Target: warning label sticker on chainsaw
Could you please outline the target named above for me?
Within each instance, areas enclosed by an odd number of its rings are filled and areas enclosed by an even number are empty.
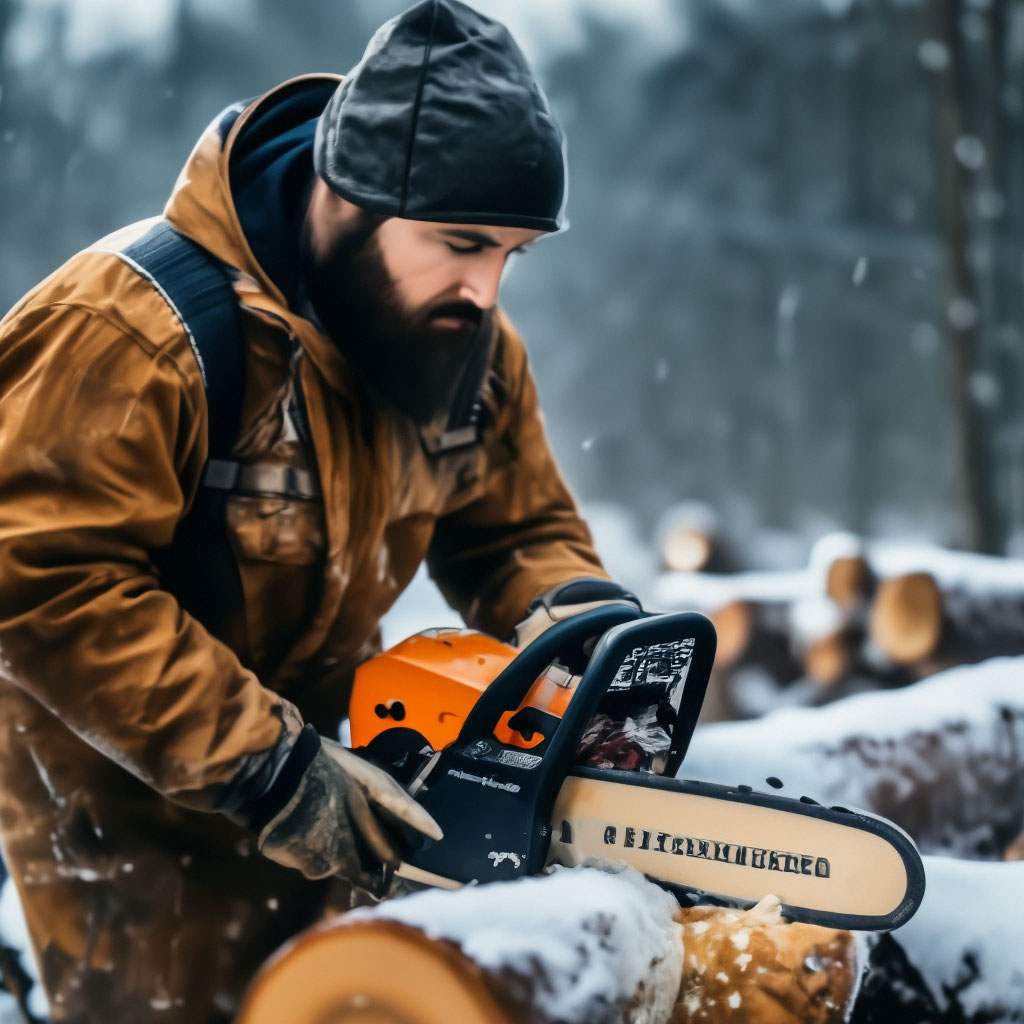
[[[461,752],[472,758],[522,769],[532,769],[541,763],[543,757],[522,751],[505,748],[496,742],[491,740],[481,739],[464,748]]]
[[[502,748],[488,759],[502,764],[524,769],[531,769],[537,766],[543,760],[540,756],[518,751]]]

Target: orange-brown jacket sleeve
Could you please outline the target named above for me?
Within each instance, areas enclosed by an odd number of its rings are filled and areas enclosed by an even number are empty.
[[[215,639],[159,586],[148,552],[169,543],[189,495],[195,492],[206,456],[206,411],[198,369],[182,335],[177,353],[156,346],[111,312],[50,302],[17,308],[0,326],[0,647],[3,676],[28,692],[86,741],[165,795],[201,809],[212,806],[219,791],[261,753],[301,728],[290,705],[262,686],[227,646]]]
[[[482,495],[438,520],[428,557],[430,573],[446,598],[470,626],[502,638],[509,637],[533,598],[560,583],[579,577],[608,578],[594,547],[590,533],[557,466],[546,437],[536,389],[522,340],[504,315],[499,313],[494,375],[498,393],[495,429],[489,435]]]

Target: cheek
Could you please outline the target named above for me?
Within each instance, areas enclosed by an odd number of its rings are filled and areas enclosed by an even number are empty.
[[[409,309],[418,309],[432,302],[437,301],[438,297],[450,293],[456,284],[456,275],[452,273],[447,261],[435,255],[431,258],[412,259],[408,257],[385,264],[397,295],[404,306]]]
[[[378,249],[385,268],[403,304],[409,309],[417,309],[437,300],[439,296],[450,295],[458,286],[459,267],[447,248],[435,239],[423,237],[420,232],[420,225],[396,219],[390,219],[381,224],[377,234]]]

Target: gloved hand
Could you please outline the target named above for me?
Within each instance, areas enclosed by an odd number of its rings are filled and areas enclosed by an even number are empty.
[[[395,869],[403,856],[402,828],[411,828],[434,840],[442,839],[442,831],[432,817],[387,774],[336,743],[320,737],[307,725],[267,794],[261,800],[261,809],[248,822],[259,832],[258,845],[261,852],[275,862],[298,869],[311,880],[336,875],[367,891],[379,893],[384,885],[383,864]],[[302,763],[306,763],[295,785],[293,779]],[[267,809],[273,810],[278,808],[268,819]]]
[[[596,578],[579,578],[557,585],[533,600],[527,611],[527,615],[515,628],[513,642],[516,647],[524,648],[555,623],[589,610],[609,603],[626,603],[641,608],[639,598],[611,580]]]

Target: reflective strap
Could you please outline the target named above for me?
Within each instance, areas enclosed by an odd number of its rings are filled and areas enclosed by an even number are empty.
[[[435,455],[445,453],[455,449],[474,445],[479,441],[478,428],[475,423],[471,425],[453,430],[447,430],[438,438],[432,438],[425,435],[421,435],[425,446],[429,454]]]
[[[234,461],[210,459],[202,485],[209,488],[247,494],[255,494],[311,500],[320,499],[321,493],[315,474],[300,467],[265,464],[245,464]]]

